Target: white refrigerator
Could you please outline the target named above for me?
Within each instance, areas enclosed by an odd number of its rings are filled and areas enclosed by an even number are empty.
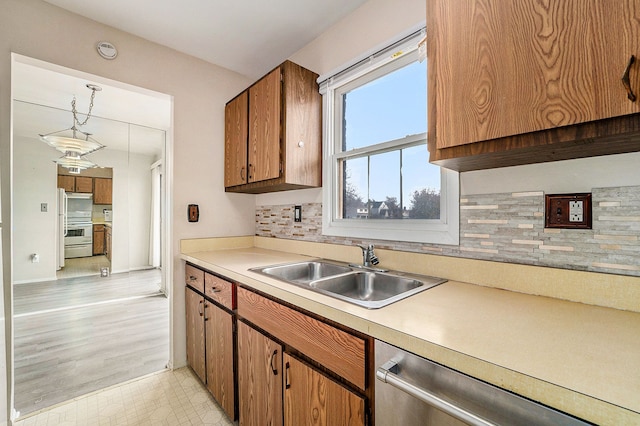
[[[67,233],[68,215],[67,217],[68,197],[63,188],[57,188],[57,213],[56,236],[56,260],[57,270],[59,270],[65,266],[65,237]]]

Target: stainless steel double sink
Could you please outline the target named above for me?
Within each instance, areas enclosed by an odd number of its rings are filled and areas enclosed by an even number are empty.
[[[255,268],[249,270],[273,278],[348,302],[370,309],[380,308],[442,283],[447,280],[428,276],[412,276],[398,272],[390,272],[364,268],[322,260],[314,260]]]

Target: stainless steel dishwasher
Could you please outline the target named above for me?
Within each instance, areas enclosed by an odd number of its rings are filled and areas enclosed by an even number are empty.
[[[506,426],[523,425],[588,425],[588,423],[445,367],[383,342],[375,341],[376,382],[375,393],[375,423],[379,426],[419,426],[490,425],[502,425]]]

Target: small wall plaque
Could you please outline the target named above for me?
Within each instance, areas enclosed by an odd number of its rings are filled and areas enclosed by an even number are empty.
[[[196,204],[189,204],[188,207],[188,221],[191,222],[198,222],[199,218],[199,206]]]

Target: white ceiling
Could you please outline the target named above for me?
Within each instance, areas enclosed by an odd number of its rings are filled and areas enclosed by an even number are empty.
[[[44,0],[50,3],[94,20],[208,61],[256,79],[283,61],[367,0],[238,0],[233,1],[207,0]],[[171,101],[168,96],[28,58],[19,58],[14,65],[12,85],[14,104],[13,132],[17,136],[36,138],[40,135],[68,128],[72,126],[71,101],[76,95],[78,112],[87,113],[91,91],[85,87],[88,82],[99,85],[103,90],[96,93],[92,119],[82,130],[93,134],[95,139],[111,148],[149,154],[157,151],[158,130],[168,130],[171,122]],[[127,122],[137,125],[130,134],[136,134],[135,144],[122,135]],[[146,131],[138,125],[153,129]]]
[[[367,0],[192,0],[44,0],[50,3],[94,20],[254,78],[260,77],[317,37],[328,28]]]
[[[38,138],[38,134],[46,134],[70,128],[73,124],[73,116],[71,112],[71,102],[75,95],[80,121],[84,120],[89,108],[91,90],[86,87],[87,83],[96,84],[103,90],[96,92],[92,114],[86,125],[80,128],[83,132],[92,134],[94,139],[114,150],[128,151],[156,156],[161,152],[162,145],[158,140],[164,140],[164,132],[171,127],[171,101],[169,96],[50,64],[28,58],[20,57],[13,65],[12,92],[14,101],[13,118],[13,132],[16,137]]]

